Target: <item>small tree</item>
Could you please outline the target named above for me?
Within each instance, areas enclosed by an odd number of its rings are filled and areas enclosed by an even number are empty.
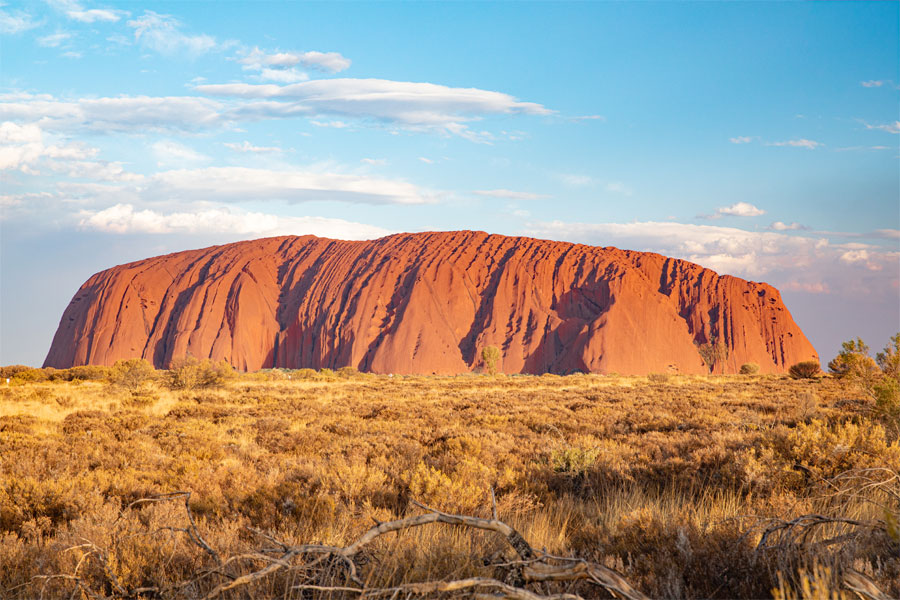
[[[842,343],[842,350],[828,365],[829,369],[836,378],[858,383],[869,390],[881,373],[877,363],[869,355],[869,347],[859,338],[852,340]]]
[[[820,373],[820,364],[816,361],[803,361],[792,365],[789,369],[789,374],[792,379],[813,379]]]
[[[497,366],[501,355],[500,350],[495,346],[491,345],[483,348],[481,354],[482,361],[485,369],[489,374],[495,374],[497,370]]]
[[[139,393],[145,385],[155,377],[155,368],[145,359],[134,358],[134,359],[119,360],[110,368],[108,379],[110,383],[123,388],[133,394]]]
[[[709,342],[698,345],[698,351],[702,360],[708,368],[711,374],[717,365],[727,359],[728,355],[728,349],[726,345],[713,337]]]

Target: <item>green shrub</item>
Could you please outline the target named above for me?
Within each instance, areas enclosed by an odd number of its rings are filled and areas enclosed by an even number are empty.
[[[337,376],[345,379],[349,379],[359,375],[361,373],[355,367],[349,366],[341,367],[336,371]]]
[[[841,379],[846,379],[860,383],[865,387],[871,386],[879,372],[878,364],[869,355],[869,347],[858,337],[857,339],[842,343],[842,351],[833,360],[829,362],[828,367],[835,377]]]
[[[792,365],[789,369],[789,374],[792,379],[814,379],[820,372],[820,364],[816,361],[804,361]]]
[[[891,342],[886,346],[883,352],[876,353],[876,362],[884,375],[897,381],[900,382],[900,333],[891,337]]]
[[[144,386],[155,378],[156,374],[154,367],[147,361],[143,359],[136,358],[117,361],[109,370],[108,381],[112,384],[125,389],[133,394],[140,393]]]
[[[225,361],[214,362],[209,359],[200,360],[193,356],[188,355],[173,360],[168,371],[167,377],[169,387],[173,389],[190,390],[192,389],[218,387],[222,385],[235,374],[230,364]]]
[[[490,374],[495,374],[497,371],[497,367],[501,354],[499,348],[492,346],[487,346],[482,349],[481,356],[485,371]]]
[[[318,378],[318,373],[314,369],[308,368],[301,368],[291,372],[292,379],[297,379],[312,380]]]
[[[17,374],[32,370],[32,367],[24,365],[9,365],[7,366],[0,367],[0,378],[11,378],[16,376]]]
[[[744,363],[740,368],[740,374],[747,375],[753,375],[758,374],[759,370],[759,365],[755,363]]]

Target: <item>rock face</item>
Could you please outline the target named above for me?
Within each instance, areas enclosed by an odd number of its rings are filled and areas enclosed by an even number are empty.
[[[756,362],[763,373],[782,372],[795,362],[817,359],[816,352],[783,304],[778,291],[769,285],[720,275],[695,264],[650,253],[464,231],[440,233],[400,234],[361,243],[306,236],[270,238],[172,254],[114,267],[93,276],[81,287],[65,311],[44,365],[61,368],[85,364],[111,364],[120,359],[142,357],[161,368],[185,354],[228,361],[238,369],[352,367],[380,373],[458,374],[480,368],[480,349],[492,344],[501,350],[500,370],[507,373],[567,373],[575,371],[630,374],[657,372],[707,373],[697,346],[714,341],[727,347],[727,358],[715,365],[715,372],[736,372],[743,363]]]

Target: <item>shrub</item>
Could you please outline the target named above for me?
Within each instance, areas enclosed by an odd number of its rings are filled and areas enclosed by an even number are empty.
[[[481,357],[485,370],[490,374],[495,374],[497,370],[497,365],[501,355],[499,348],[491,345],[483,348],[481,352]]]
[[[223,360],[214,363],[209,359],[200,360],[188,354],[187,356],[173,360],[167,375],[169,388],[188,390],[199,388],[207,388],[220,386],[233,375],[233,370],[230,364]]]
[[[816,361],[803,361],[792,365],[789,369],[789,374],[792,379],[814,379],[820,372],[820,364]]]
[[[666,383],[669,379],[669,375],[664,373],[650,373],[647,377],[650,382],[657,383]]]
[[[355,367],[349,366],[341,367],[336,371],[337,376],[342,378],[349,379],[359,375],[359,371]]]
[[[843,343],[841,352],[828,365],[829,370],[838,378],[856,381],[868,387],[878,375],[878,364],[869,355],[869,348],[861,339],[857,338]]]
[[[109,372],[108,381],[112,384],[123,388],[134,394],[139,393],[146,383],[155,378],[155,371],[152,365],[147,361],[143,359],[135,358],[136,359],[119,360],[112,367]]]
[[[883,352],[876,353],[876,362],[884,375],[897,381],[900,382],[900,333],[891,337],[891,342],[885,347]]]
[[[24,365],[10,365],[6,366],[0,367],[0,378],[11,378],[21,373],[32,370],[32,367]]]
[[[705,365],[708,367],[710,373],[712,373],[717,365],[726,360],[729,354],[728,347],[723,343],[713,337],[709,342],[698,345],[698,352]]]
[[[740,374],[747,375],[753,375],[758,374],[759,370],[759,365],[755,363],[744,363],[740,368]]]

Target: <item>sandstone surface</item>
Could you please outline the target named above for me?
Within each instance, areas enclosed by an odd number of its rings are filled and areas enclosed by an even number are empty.
[[[466,231],[396,234],[372,241],[352,242],[306,236],[269,238],[170,254],[110,268],[93,276],[80,288],[64,312],[44,365],[61,368],[86,364],[109,365],[120,359],[143,357],[161,369],[184,354],[228,361],[238,369],[352,367],[380,373],[456,374],[479,369],[481,349],[492,344],[501,350],[500,370],[507,373],[584,372],[643,374],[654,372],[706,373],[698,347],[715,340],[727,347],[727,357],[714,371],[735,373],[744,362],[758,363],[762,373],[784,372],[792,363],[819,357],[782,302],[779,292],[769,285],[717,274],[696,264],[651,253]]]

